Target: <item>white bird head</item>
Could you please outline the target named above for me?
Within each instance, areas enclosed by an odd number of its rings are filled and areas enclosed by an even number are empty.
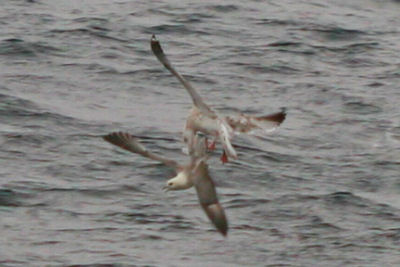
[[[189,175],[188,171],[185,169],[183,170],[178,172],[178,174],[174,177],[167,181],[165,186],[162,188],[166,191],[181,190],[187,189],[193,186],[193,183],[190,178]]]

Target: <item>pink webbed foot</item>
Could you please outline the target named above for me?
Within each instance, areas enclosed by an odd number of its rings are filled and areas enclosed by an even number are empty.
[[[228,162],[228,158],[224,150],[223,153],[221,156],[221,158],[220,158],[222,163],[224,164]]]

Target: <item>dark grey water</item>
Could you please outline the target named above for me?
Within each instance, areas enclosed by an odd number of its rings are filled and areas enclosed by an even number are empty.
[[[0,9],[0,160],[0,266],[7,266],[219,266],[398,266],[400,262],[400,108],[400,5],[398,1],[233,1],[220,3],[213,1],[78,1],[2,1]],[[228,238],[224,239],[215,231],[199,207],[194,190],[164,193],[161,188],[172,173],[168,169],[110,146],[95,136],[121,130],[148,137],[145,142],[150,148],[182,159],[180,134],[186,114],[191,104],[187,93],[150,53],[149,40],[152,33],[157,34],[170,58],[213,107],[222,111],[234,108],[251,113],[266,114],[287,106],[287,120],[278,130],[260,137],[240,137],[236,139],[240,160],[221,166],[216,157],[210,168],[231,225]]]

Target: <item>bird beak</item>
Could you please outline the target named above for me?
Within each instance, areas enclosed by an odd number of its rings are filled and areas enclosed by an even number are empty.
[[[170,191],[169,187],[167,186],[163,186],[162,189],[165,193],[166,192]]]

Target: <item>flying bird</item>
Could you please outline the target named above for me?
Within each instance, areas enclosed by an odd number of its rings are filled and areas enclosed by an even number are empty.
[[[280,112],[264,116],[257,116],[242,114],[238,114],[226,116],[219,115],[216,111],[212,110],[203,100],[202,98],[194,88],[172,65],[164,53],[159,41],[158,41],[154,34],[151,39],[151,49],[157,58],[180,82],[187,91],[192,99],[193,105],[185,124],[183,135],[185,143],[190,147],[192,144],[195,134],[199,131],[212,136],[214,139],[210,146],[210,150],[215,147],[215,141],[219,138],[224,150],[220,160],[224,163],[230,158],[237,159],[237,154],[231,143],[234,133],[248,133],[254,130],[263,129],[274,128],[278,126],[285,120],[286,112],[283,108]]]
[[[174,169],[176,173],[176,176],[168,180],[164,188],[166,191],[175,190],[183,190],[194,186],[201,206],[210,220],[221,234],[226,236],[228,231],[228,222],[224,210],[220,204],[218,198],[214,183],[208,172],[208,166],[206,162],[208,158],[205,137],[200,134],[196,134],[189,150],[190,159],[188,164],[181,164],[173,160],[153,153],[147,150],[135,137],[128,133],[122,132],[114,132],[107,135],[103,136],[104,140],[123,149],[140,155],[153,160],[158,161]]]
[[[233,131],[229,124],[206,104],[197,92],[185,78],[176,71],[164,53],[162,48],[159,42],[153,34],[151,41],[151,49],[160,62],[180,81],[191,97],[193,102],[193,106],[188,117],[187,118],[184,130],[184,140],[190,148],[192,144],[195,134],[199,131],[212,136],[216,139],[219,138],[224,149],[224,153],[221,159],[225,163],[229,157],[237,160],[237,154],[230,141],[233,136]]]

